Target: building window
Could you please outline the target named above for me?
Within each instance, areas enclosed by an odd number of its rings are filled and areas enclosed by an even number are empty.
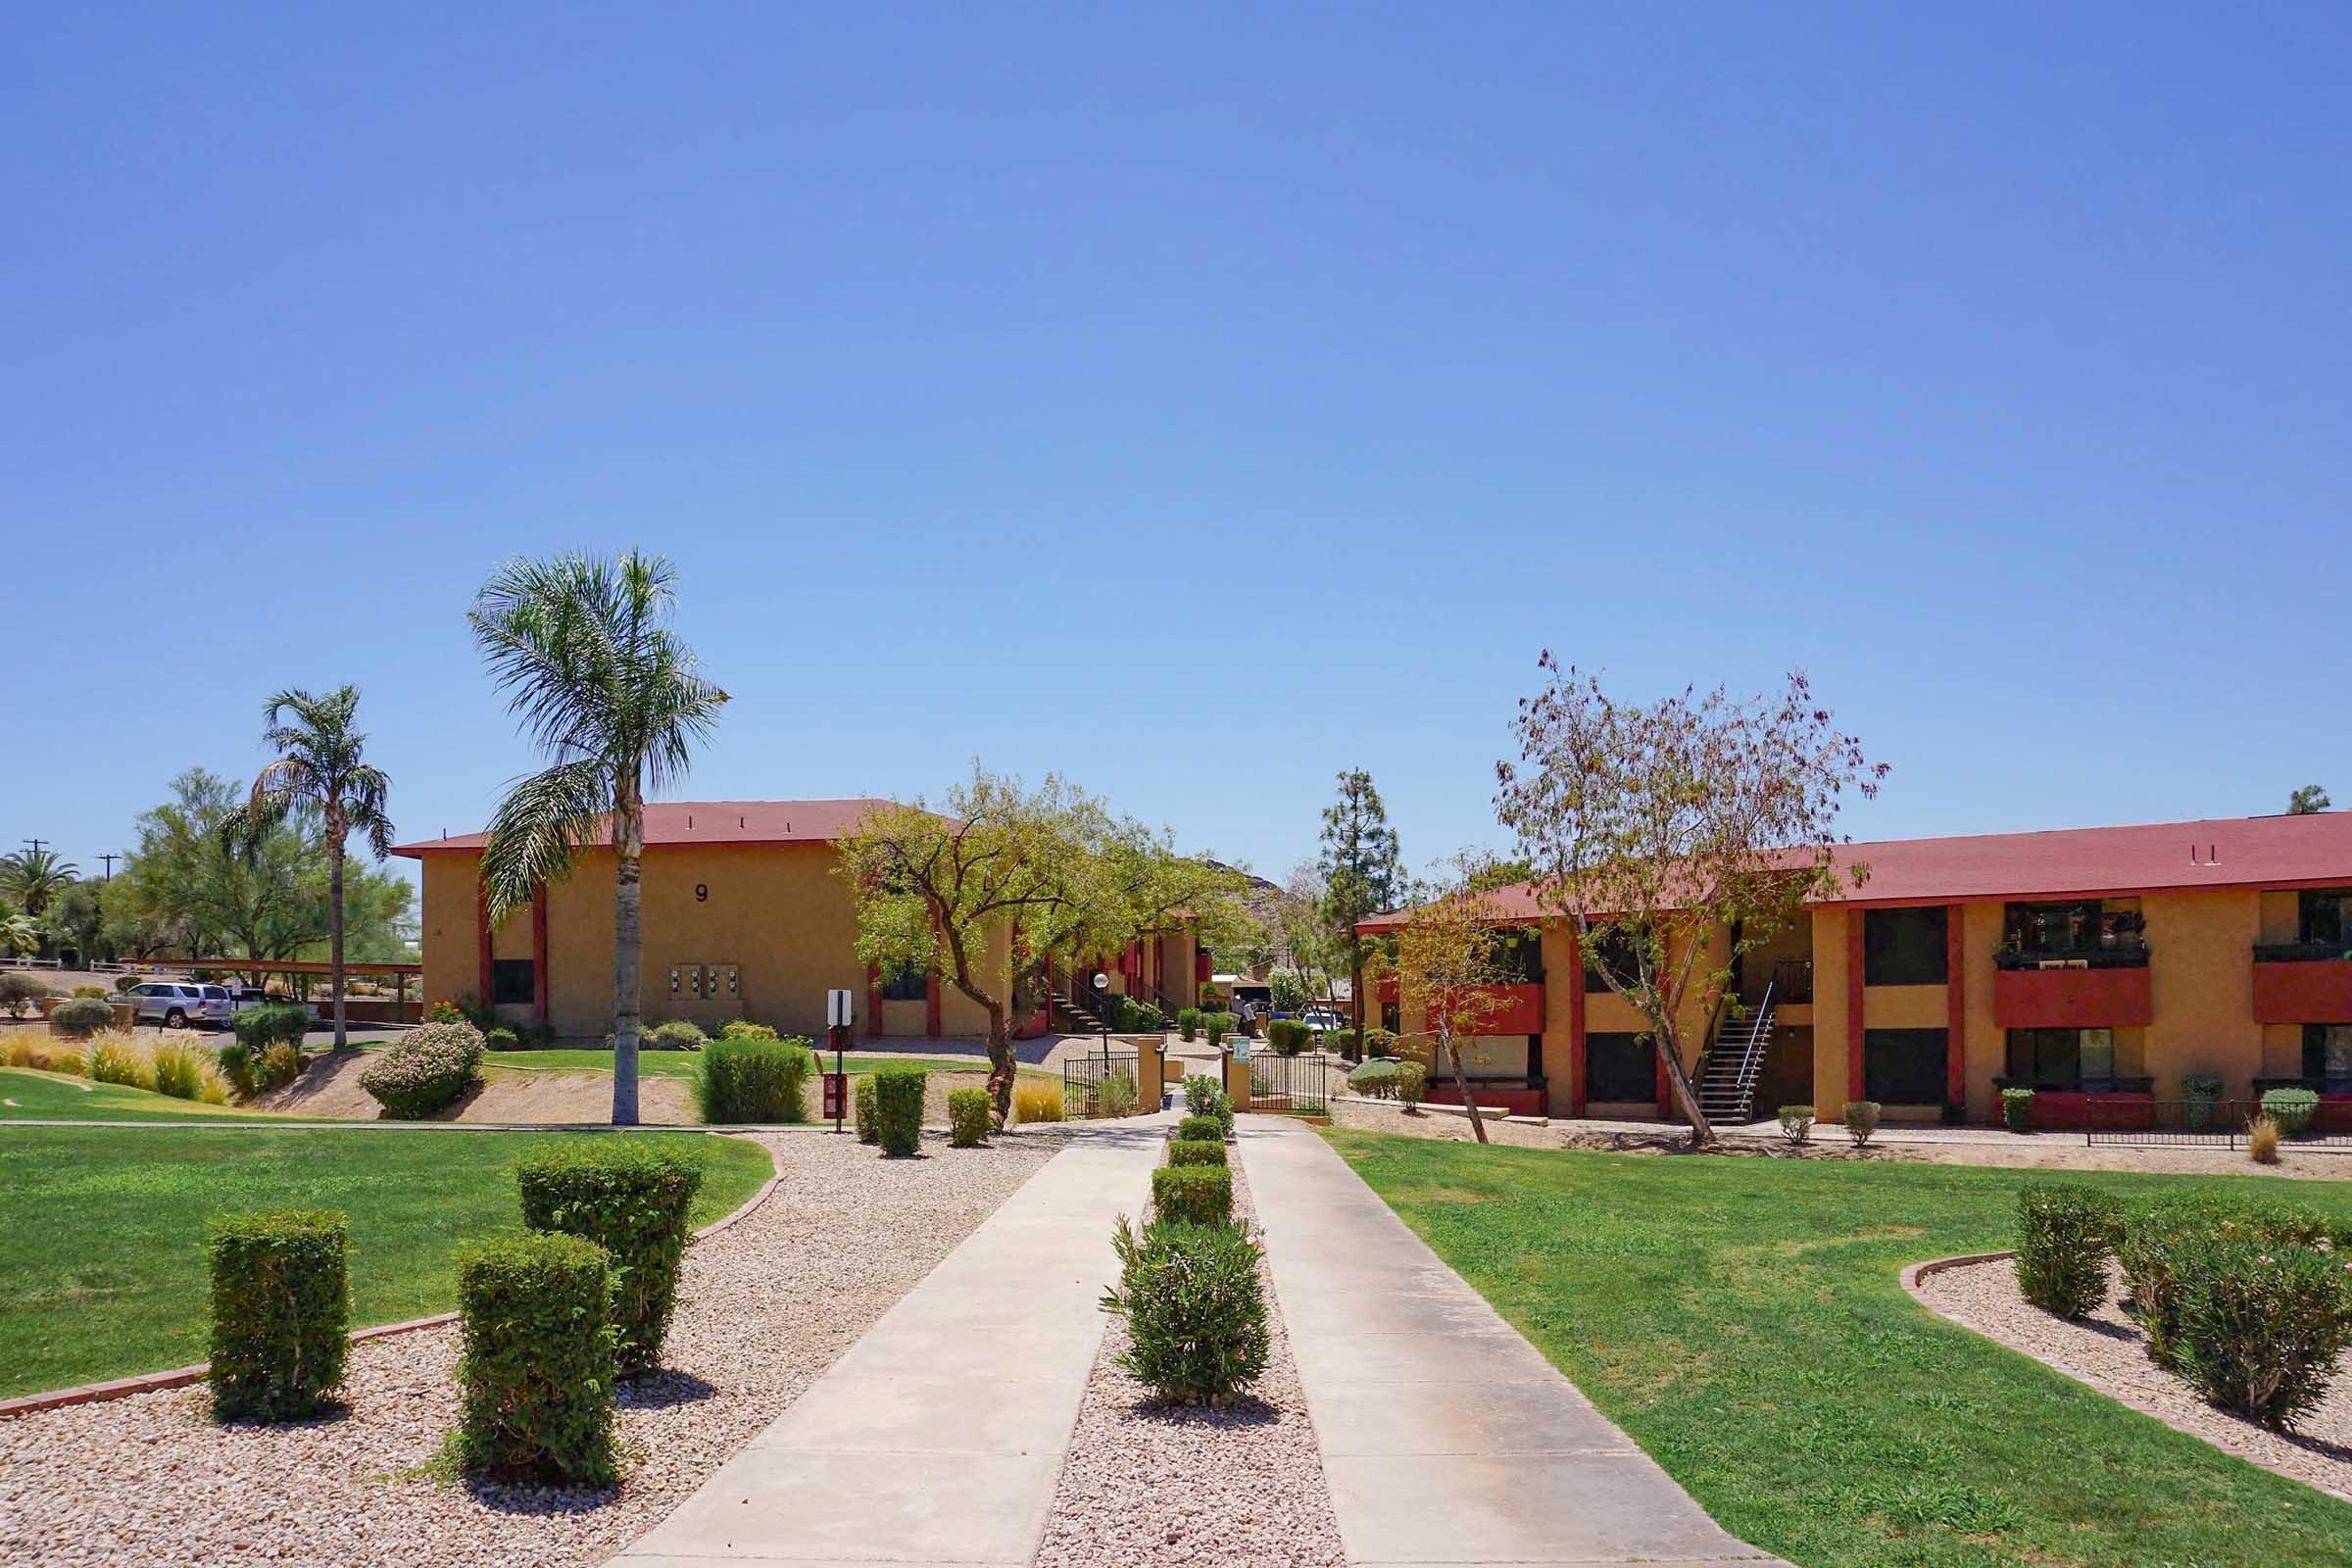
[[[1875,986],[1941,984],[1947,982],[1947,909],[1939,905],[1931,906],[1874,909],[1864,911],[1864,956],[1865,984]]]
[[[1385,1002],[1380,1004],[1379,1011],[1380,1019],[1379,1026],[1393,1035],[1401,1034],[1400,1004],[1396,1002]]]
[[[1589,993],[1606,993],[1613,989],[1595,965],[1594,956],[1606,962],[1612,972],[1631,982],[1638,973],[1638,952],[1631,934],[1621,928],[1610,927],[1594,932],[1584,945],[1588,951],[1583,964],[1586,988]]]
[[[1864,1034],[1865,1097],[1875,1102],[1905,1105],[1942,1104],[1947,1092],[1947,1030],[1939,1028],[1869,1029]]]
[[[929,992],[928,976],[925,969],[913,960],[896,960],[883,966],[881,995],[885,1002],[905,1002],[927,1001]]]
[[[492,1004],[532,1004],[536,1000],[534,959],[496,959],[492,965]]]
[[[2144,954],[2143,919],[2135,910],[2106,910],[2098,900],[2051,904],[2011,904],[2004,906],[2004,949],[2027,957],[2080,957],[2102,954]]]
[[[1587,1101],[1608,1102],[1654,1102],[1656,1096],[1657,1056],[1648,1034],[1599,1032],[1587,1034]]]
[[[2352,1079],[2352,1024],[2305,1024],[2303,1028],[2302,1071],[2305,1081],[2316,1084],[2323,1082],[2340,1083]]]
[[[2298,896],[2298,942],[2338,946],[2352,943],[2352,890],[2302,890]]]
[[[1525,929],[1498,936],[1491,956],[1498,983],[1509,985],[1541,984],[1544,978],[1540,932]]]
[[[1541,1036],[1468,1036],[1457,1041],[1464,1076],[1472,1080],[1541,1082]],[[1453,1063],[1440,1052],[1432,1075],[1449,1079]]]
[[[2111,1084],[2115,1076],[2115,1050],[2112,1030],[2056,1028],[2013,1029],[2007,1031],[2007,1076],[2014,1086],[2060,1090],[2076,1090]]]

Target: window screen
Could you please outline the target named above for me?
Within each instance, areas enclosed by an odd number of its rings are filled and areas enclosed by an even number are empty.
[[[1941,906],[1865,910],[1864,920],[1864,957],[1866,985],[1905,985],[1941,984],[1947,981],[1947,909]]]
[[[1647,1034],[1601,1032],[1587,1035],[1587,1101],[1654,1102],[1656,1096],[1656,1054]]]
[[[492,964],[492,1003],[499,1004],[528,1004],[535,1002],[535,960],[526,959],[497,959]]]
[[[1907,1105],[1941,1104],[1946,1093],[1947,1030],[1937,1028],[1915,1029],[1871,1029],[1864,1032],[1865,1098],[1883,1103]]]

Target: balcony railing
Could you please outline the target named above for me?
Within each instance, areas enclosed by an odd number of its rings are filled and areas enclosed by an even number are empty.
[[[2352,948],[2341,942],[2287,942],[2283,943],[2258,943],[2253,946],[2253,958],[2256,963],[2314,962],[2352,959]]]
[[[2145,968],[2149,961],[2149,950],[2144,941],[2135,940],[2128,944],[2076,949],[2024,952],[2006,948],[1995,951],[1994,957],[1996,968],[2006,970]]]

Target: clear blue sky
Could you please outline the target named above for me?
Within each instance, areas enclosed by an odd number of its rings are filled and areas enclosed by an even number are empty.
[[[1371,768],[1416,861],[1494,837],[1490,769],[1547,643],[1640,696],[1690,681],[1759,688],[1796,664],[1894,773],[1857,837],[2269,811],[2315,779],[2352,806],[2345,686],[2352,452],[2352,12],[2329,6],[1611,7],[1162,8],[1152,17],[1037,8],[119,8],[19,5],[0,25],[0,466],[15,723],[0,775],[0,840],[41,835],[91,870],[182,765],[249,772],[270,690],[356,681],[404,836],[472,829],[529,758],[478,667],[462,612],[500,555],[643,543],[680,564],[687,632],[735,700],[688,793],[697,798],[936,793],[975,756],[1034,779],[1051,768],[1269,875],[1309,852],[1336,768]]]

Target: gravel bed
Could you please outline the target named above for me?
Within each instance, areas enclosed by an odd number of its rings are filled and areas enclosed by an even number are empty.
[[[1317,1444],[1270,1275],[1262,1258],[1259,1266],[1270,1310],[1268,1368],[1245,1401],[1224,1411],[1165,1406],[1114,1362],[1131,1345],[1124,1318],[1112,1317],[1092,1372],[1034,1568],[1099,1568],[1135,1564],[1342,1565],[1344,1553]],[[1236,1215],[1255,1217],[1239,1159],[1232,1163]]]
[[[326,1421],[275,1428],[214,1425],[201,1386],[43,1412],[0,1424],[0,1564],[141,1564],[495,1565],[499,1568],[600,1562],[652,1527],[776,1416],[877,1318],[1065,1144],[1059,1128],[1039,1128],[1004,1137],[983,1151],[949,1151],[944,1135],[925,1137],[925,1159],[888,1160],[851,1139],[810,1132],[760,1135],[784,1180],[758,1211],[688,1252],[662,1373],[623,1386],[620,1431],[633,1461],[616,1491],[457,1484],[423,1476],[458,1416],[455,1326],[360,1344],[350,1353],[342,1414]]]
[[[2341,1362],[2322,1403],[2305,1418],[2295,1436],[2277,1433],[2207,1405],[2188,1385],[2146,1358],[2140,1329],[2117,1304],[2121,1279],[2110,1264],[2112,1288],[2107,1300],[2081,1322],[2064,1320],[2026,1301],[2018,1288],[2013,1258],[1941,1270],[1920,1281],[1920,1294],[1936,1310],[1983,1335],[2044,1363],[2158,1420],[2257,1464],[2352,1499],[2352,1356]]]

